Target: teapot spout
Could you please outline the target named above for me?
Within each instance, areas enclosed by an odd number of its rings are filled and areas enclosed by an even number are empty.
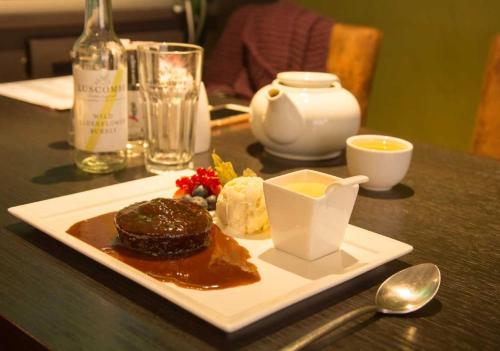
[[[268,138],[277,143],[282,144],[289,144],[295,141],[300,135],[303,124],[303,116],[295,104],[290,98],[286,92],[276,87],[271,87],[267,92],[266,96],[268,101],[268,106],[263,123],[263,129]]]

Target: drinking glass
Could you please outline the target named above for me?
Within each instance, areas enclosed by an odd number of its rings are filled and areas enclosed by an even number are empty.
[[[146,131],[145,166],[149,172],[158,174],[170,170],[187,168],[194,154],[194,136],[201,76],[203,49],[197,45],[173,43],[150,43],[139,45],[138,49],[140,94],[146,117]]]

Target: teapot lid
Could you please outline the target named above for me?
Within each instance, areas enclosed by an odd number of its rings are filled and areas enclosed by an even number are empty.
[[[281,72],[277,74],[277,79],[279,83],[288,86],[300,88],[327,88],[332,87],[333,84],[340,81],[336,75],[328,73],[322,72],[313,72],[291,71],[286,72]]]

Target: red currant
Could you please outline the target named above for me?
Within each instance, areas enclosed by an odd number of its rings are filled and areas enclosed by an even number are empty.
[[[216,172],[216,171],[211,168],[201,168],[201,167],[196,170],[196,174],[190,177],[182,177],[176,180],[176,186],[181,189],[183,189],[186,193],[190,193],[199,185],[203,185],[212,194],[217,196],[220,193],[221,187],[220,181]]]

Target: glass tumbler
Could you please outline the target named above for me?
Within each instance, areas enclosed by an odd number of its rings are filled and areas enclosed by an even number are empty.
[[[146,118],[145,139],[145,166],[148,172],[157,174],[172,170],[188,168],[194,153],[194,136],[202,69],[203,49],[197,45],[174,43],[148,43],[138,46],[139,80],[140,94]]]

